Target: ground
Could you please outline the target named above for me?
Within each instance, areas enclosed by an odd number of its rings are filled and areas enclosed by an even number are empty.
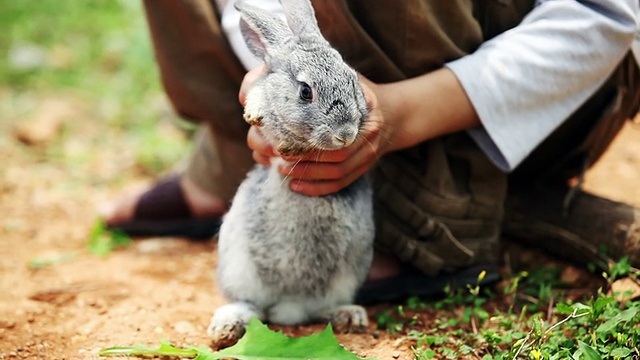
[[[87,246],[89,235],[96,222],[98,204],[114,198],[133,185],[142,186],[153,178],[141,171],[122,171],[130,165],[132,155],[116,143],[116,138],[103,138],[93,130],[86,130],[82,124],[68,123],[70,115],[89,111],[73,99],[43,99],[26,118],[0,123],[0,259],[0,359],[24,358],[43,359],[96,359],[99,348],[120,345],[144,344],[154,346],[163,338],[176,344],[209,345],[205,330],[214,308],[224,303],[215,286],[216,242],[212,241],[198,243],[180,239],[155,239],[137,240],[130,246],[101,257],[88,253]],[[629,123],[603,160],[587,176],[586,189],[605,197],[640,205],[640,189],[636,185],[640,175],[640,132],[637,124]],[[412,359],[411,342],[406,337],[393,335],[377,330],[373,316],[378,307],[369,309],[372,322],[367,334],[338,336],[346,348],[361,355],[383,359]],[[321,330],[320,325],[285,329],[288,334],[298,335]],[[28,265],[35,260],[52,260],[55,264],[36,269]],[[65,126],[79,132],[82,136],[65,136]],[[125,173],[115,181],[108,175],[119,171]],[[182,135],[166,129],[169,137]]]

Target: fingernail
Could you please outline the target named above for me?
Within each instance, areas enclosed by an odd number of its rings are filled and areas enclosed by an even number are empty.
[[[296,191],[297,191],[301,190],[302,186],[301,185],[301,181],[299,180],[293,180],[292,182],[291,180],[290,186],[291,190]]]

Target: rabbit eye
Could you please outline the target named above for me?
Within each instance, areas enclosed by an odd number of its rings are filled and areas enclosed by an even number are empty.
[[[307,102],[311,102],[313,99],[313,93],[312,89],[307,83],[303,82],[300,83],[299,91],[299,95],[301,99]]]

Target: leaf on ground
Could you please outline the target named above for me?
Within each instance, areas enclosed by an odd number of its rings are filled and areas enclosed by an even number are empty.
[[[28,266],[31,269],[39,269],[47,267],[52,266],[65,262],[69,261],[76,257],[76,252],[71,252],[57,255],[53,257],[47,258],[36,258],[29,261]]]
[[[587,344],[581,341],[578,341],[578,345],[579,349],[582,353],[584,359],[589,360],[602,360],[602,358],[599,354],[594,348]]]
[[[619,313],[599,326],[595,331],[597,334],[601,334],[608,333],[615,329],[616,326],[621,323],[630,321],[634,318],[638,311],[638,308],[633,307],[625,310]]]
[[[613,296],[618,302],[623,303],[636,299],[640,298],[640,285],[636,281],[636,280],[629,277],[625,277],[615,281],[611,284],[611,288],[608,294],[609,296]]]
[[[162,342],[159,348],[151,348],[143,346],[123,347],[114,347],[103,349],[99,352],[99,356],[174,356],[187,357],[198,360],[234,359],[241,360],[360,360],[356,354],[350,352],[340,345],[335,336],[330,325],[322,332],[304,337],[296,338],[288,337],[281,332],[275,332],[271,330],[257,319],[252,319],[247,326],[245,334],[236,345],[216,352],[203,348],[190,347],[186,349],[175,348],[166,342]]]
[[[198,355],[198,351],[194,349],[179,349],[174,347],[165,341],[161,341],[159,347],[155,348],[139,345],[128,347],[112,347],[99,350],[99,356],[176,356],[193,358]]]
[[[620,347],[622,348],[616,348],[611,351],[610,356],[616,357],[619,358],[626,358],[634,352],[630,349],[625,347]]]
[[[249,359],[259,360],[280,359],[336,359],[347,360],[352,359],[356,360],[361,358],[343,348],[337,341],[330,325],[322,332],[304,337],[296,338],[287,337],[281,332],[272,331],[258,320],[253,318],[248,325],[246,334],[237,344],[229,348],[219,351],[223,355],[240,360]]]
[[[89,250],[93,255],[100,256],[105,256],[112,252],[116,248],[129,246],[132,242],[130,237],[123,233],[118,231],[111,231],[106,228],[106,224],[102,221],[98,220],[92,229],[89,238],[88,246]]]

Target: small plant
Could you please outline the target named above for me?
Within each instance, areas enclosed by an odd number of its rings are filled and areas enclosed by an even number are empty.
[[[33,270],[47,267],[70,261],[75,258],[77,254],[73,252],[68,253],[64,253],[53,257],[45,258],[36,258],[29,261],[28,267]]]
[[[310,360],[316,359],[321,360],[325,359],[356,360],[361,359],[357,355],[346,350],[338,342],[334,335],[330,325],[321,333],[299,338],[291,338],[284,335],[280,332],[275,332],[271,330],[257,319],[253,319],[247,326],[245,334],[236,345],[219,351],[212,351],[208,349],[189,346],[183,349],[177,348],[164,341],[158,348],[151,348],[143,346],[123,347],[114,347],[103,349],[99,352],[99,356],[153,356],[189,358],[199,360],[232,359],[238,359],[267,360],[271,359]]]
[[[477,286],[469,285],[466,292],[459,289],[433,305],[437,309],[439,317],[426,327],[409,329],[406,336],[415,342],[414,349],[415,358],[420,360],[433,359],[457,359],[508,360],[529,359],[537,360],[582,359],[592,360],[601,359],[625,359],[640,358],[640,301],[627,301],[622,303],[601,290],[585,301],[568,300],[560,291],[564,285],[557,278],[561,272],[544,269],[534,272],[534,277],[527,273],[520,273],[507,284],[501,297],[482,291]],[[615,279],[636,274],[637,270],[630,266],[625,258],[616,264],[612,264],[606,278]],[[516,299],[525,300],[525,304],[514,306]]]
[[[113,250],[131,245],[132,239],[122,232],[108,230],[104,222],[100,220],[98,220],[91,231],[89,236],[88,249],[93,255],[100,256],[105,256],[112,252]]]

